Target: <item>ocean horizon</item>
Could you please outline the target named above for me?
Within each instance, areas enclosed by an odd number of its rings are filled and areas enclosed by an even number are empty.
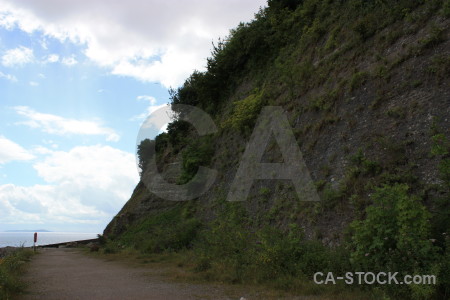
[[[97,238],[98,233],[88,233],[66,232],[38,232],[38,236],[36,246],[46,245],[51,244],[68,242],[82,240],[92,239]],[[20,246],[28,247],[33,246],[34,232],[0,232],[0,248],[9,246],[16,247],[22,247]]]

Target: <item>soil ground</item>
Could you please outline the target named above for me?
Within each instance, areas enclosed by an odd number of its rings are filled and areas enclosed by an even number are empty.
[[[90,256],[83,253],[78,249],[64,248],[57,249],[41,249],[39,254],[34,256],[23,279],[27,285],[27,293],[16,298],[21,300],[34,299],[58,300],[69,299],[156,299],[170,300],[175,299],[238,299],[268,299],[257,291],[245,292],[245,287],[229,286],[214,284],[182,283],[171,280],[164,275],[164,270],[149,266],[134,266]],[[313,299],[308,297],[295,298],[298,299]]]

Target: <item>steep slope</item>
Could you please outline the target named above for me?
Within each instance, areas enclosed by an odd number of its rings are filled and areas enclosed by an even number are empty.
[[[182,204],[161,199],[149,192],[141,181],[130,199],[105,230],[105,236],[127,245],[138,247],[134,241],[159,232],[167,238],[151,242],[150,252],[156,243],[176,248],[167,236],[177,236],[178,247],[191,247],[198,237],[197,228],[209,228],[210,222],[228,214],[243,216],[240,221],[254,232],[269,225],[284,232],[293,226],[301,228],[307,240],[320,240],[322,244],[333,247],[347,243],[345,237],[358,237],[358,227],[348,225],[355,220],[364,220],[369,213],[366,207],[373,207],[379,187],[409,186],[407,194],[425,206],[433,221],[427,231],[440,247],[439,254],[446,251],[444,232],[449,230],[449,188],[450,68],[450,5],[448,1],[271,1],[266,8],[257,13],[253,22],[239,25],[225,41],[219,43],[208,60],[208,70],[203,73],[195,72],[172,96],[172,104],[187,104],[197,106],[210,114],[219,128],[217,133],[208,137],[198,137],[193,128],[182,121],[174,121],[167,132],[155,138],[156,156],[160,170],[174,182],[182,183],[190,180],[201,165],[217,170],[218,177],[212,189],[196,199]],[[268,105],[282,107],[286,113],[308,169],[321,198],[320,202],[299,201],[290,180],[256,180],[246,201],[229,206],[225,200],[261,108]],[[274,138],[264,154],[263,162],[283,162]],[[165,231],[160,228],[175,225],[192,230],[179,236],[179,230]],[[167,168],[179,168],[178,176]],[[151,175],[144,172],[142,178]]]
[[[405,181],[425,185],[439,182],[437,163],[438,159],[430,157],[432,128],[439,127],[448,134],[450,110],[450,94],[448,77],[450,48],[449,43],[448,19],[433,11],[428,11],[420,6],[415,10],[405,13],[404,18],[374,32],[362,40],[358,33],[364,21],[358,21],[352,26],[336,25],[327,32],[324,27],[319,31],[316,19],[304,31],[317,35],[311,47],[303,46],[304,42],[283,47],[279,55],[265,66],[246,72],[233,82],[234,88],[229,94],[216,118],[218,125],[232,117],[232,103],[244,99],[259,87],[265,90],[264,101],[271,105],[282,105],[286,110],[312,177],[322,186],[330,183],[332,190],[344,186],[352,155],[355,160],[373,161],[374,166],[368,172],[396,175],[401,182]],[[225,127],[214,137],[215,151],[211,166],[221,172],[223,179],[216,184],[216,190],[228,186],[249,136],[250,127],[245,133]],[[171,206],[170,202],[159,200],[149,193],[141,182],[119,216],[129,215],[128,220],[139,218],[159,207]],[[218,195],[213,194],[201,198],[209,202]],[[189,82],[179,91],[179,95],[189,87]],[[415,178],[400,178],[404,175]],[[249,118],[255,117],[249,111]],[[241,27],[251,28],[250,24]],[[436,8],[440,8],[437,1]]]

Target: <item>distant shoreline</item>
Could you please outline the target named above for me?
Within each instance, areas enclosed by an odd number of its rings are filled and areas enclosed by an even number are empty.
[[[7,230],[2,232],[15,233],[19,233],[24,232],[22,233],[38,232],[53,232],[48,230],[43,229],[39,229],[37,230]]]
[[[39,245],[36,246],[36,248],[56,248],[68,246],[73,247],[73,246],[82,245],[86,245],[90,243],[96,243],[100,240],[98,238],[95,238],[91,239],[77,240],[71,241],[56,243],[54,243]],[[5,247],[0,247],[0,259],[6,253],[8,253],[15,250],[15,249],[26,248],[33,248],[33,246],[3,246]]]
[[[37,237],[36,246],[54,244],[98,238],[98,233],[90,233],[68,232],[37,232]],[[0,232],[0,247],[5,247],[9,246],[18,247],[23,246],[28,247],[34,245],[34,236],[33,232]]]

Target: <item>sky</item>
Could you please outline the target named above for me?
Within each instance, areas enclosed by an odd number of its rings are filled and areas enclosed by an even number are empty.
[[[194,70],[203,71],[213,43],[227,36],[230,30],[242,22],[249,22],[266,1],[260,0],[127,0],[86,0],[72,1],[50,0],[0,0],[0,231],[45,229],[55,231],[65,231],[101,233],[106,225],[128,200],[139,179],[135,156],[136,141],[140,126],[148,115],[157,108],[165,106],[170,101],[168,89],[179,87]]]

